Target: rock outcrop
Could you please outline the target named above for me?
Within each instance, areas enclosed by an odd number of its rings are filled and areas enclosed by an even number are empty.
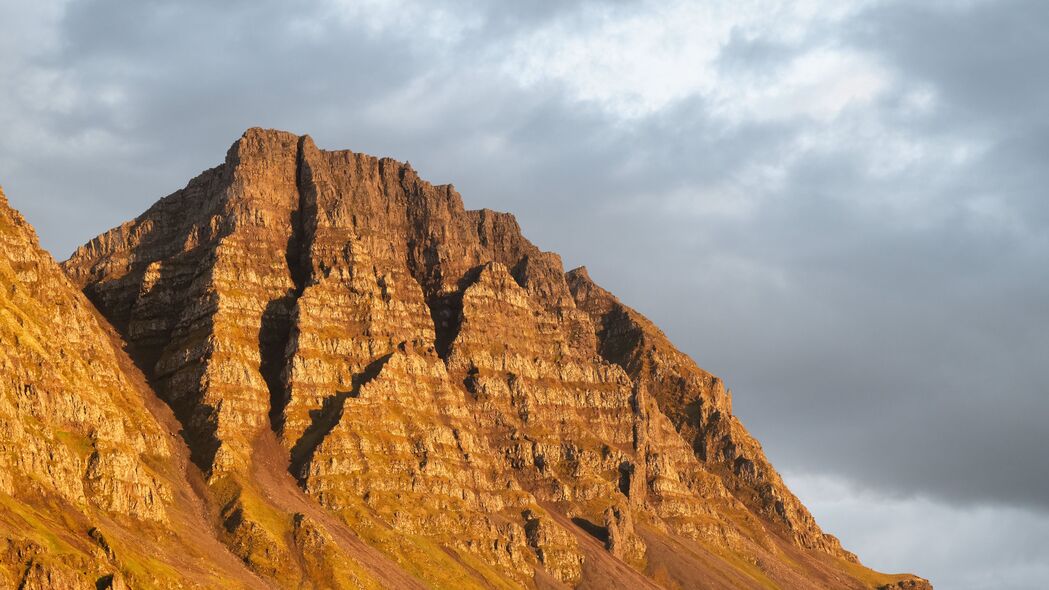
[[[245,568],[211,535],[201,502],[187,481],[184,445],[172,432],[178,425],[144,383],[105,323],[47,253],[39,247],[34,232],[0,192],[0,543],[0,588],[50,589],[121,587],[151,588],[262,587],[261,581]]]
[[[695,587],[871,588],[901,579],[869,571],[820,528],[784,484],[731,410],[730,396],[723,384],[674,348],[652,324],[591,282],[582,270],[566,274],[558,256],[531,245],[509,214],[467,210],[453,186],[427,184],[406,164],[347,151],[320,151],[309,137],[252,128],[231,147],[224,164],[207,171],[133,220],[79,248],[63,267],[125,339],[132,357],[177,417],[227,547],[265,581],[285,587],[425,584],[434,587]],[[117,469],[112,459],[98,469]]]
[[[637,382],[644,385],[677,430],[711,471],[721,476],[723,483],[750,509],[781,528],[796,544],[856,561],[856,557],[842,549],[837,539],[822,532],[809,512],[787,487],[765,456],[761,447],[732,413],[730,394],[721,380],[698,367],[692,359],[680,352],[654,324],[593,282],[584,267],[568,272],[567,280],[577,305],[588,313],[597,329],[598,345],[602,358],[621,367]]]

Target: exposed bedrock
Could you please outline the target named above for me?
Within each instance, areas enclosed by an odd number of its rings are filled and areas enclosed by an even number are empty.
[[[870,572],[819,527],[771,466],[757,443],[732,414],[729,390],[672,345],[654,325],[592,282],[583,269],[565,273],[560,258],[529,243],[510,214],[467,210],[452,185],[430,185],[407,164],[348,151],[320,151],[309,137],[252,128],[231,147],[224,164],[207,171],[135,219],[90,241],[63,264],[66,271],[120,332],[157,393],[175,410],[195,463],[205,472],[231,547],[253,568],[273,580],[308,579],[325,570],[302,547],[340,547],[338,526],[399,564],[409,574],[438,587],[567,585],[636,587],[646,577],[689,587],[689,571],[709,571],[712,587],[866,588],[898,579]],[[273,466],[320,512],[310,520],[281,514],[287,507],[258,480],[275,477]]]

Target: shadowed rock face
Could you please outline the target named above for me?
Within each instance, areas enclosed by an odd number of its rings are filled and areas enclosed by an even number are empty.
[[[47,253],[40,248],[32,228],[11,208],[0,190],[0,587],[41,589],[155,587],[207,588],[264,586],[211,533],[211,525],[203,518],[203,504],[189,485],[184,446],[171,432],[178,424],[146,386],[126,355],[113,343],[119,340]]]
[[[821,531],[732,413],[725,386],[675,349],[655,326],[597,286],[580,270],[565,274],[559,256],[536,249],[509,214],[466,210],[454,187],[430,185],[405,164],[346,151],[319,151],[309,137],[252,128],[231,147],[225,163],[206,172],[138,217],[79,248],[63,268],[126,339],[132,355],[180,421],[194,462],[207,475],[207,495],[217,507],[224,542],[256,572],[277,584],[351,584],[375,578],[370,565],[392,557],[407,574],[384,585],[410,584],[409,575],[435,586],[696,587],[871,588],[906,578],[873,573]],[[333,560],[353,558],[361,565],[353,573],[331,571]]]
[[[567,280],[577,305],[588,313],[597,329],[597,338],[602,358],[621,367],[638,383],[644,385],[683,438],[687,441],[709,470],[719,475],[726,486],[750,509],[779,526],[799,545],[856,560],[854,555],[843,551],[837,539],[822,532],[808,511],[789,490],[766,458],[759,444],[732,414],[730,394],[721,380],[698,367],[689,357],[676,349],[655,325],[593,282],[584,267],[568,272]]]

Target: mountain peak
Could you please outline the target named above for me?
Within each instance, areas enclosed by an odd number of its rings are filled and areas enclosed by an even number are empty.
[[[569,277],[578,277],[585,280],[590,281],[591,279],[588,270],[586,266],[580,266],[571,270],[567,273]]]
[[[525,238],[512,214],[467,209],[452,185],[431,185],[403,163],[353,152],[320,150],[309,137],[252,127],[230,149],[224,164],[208,170],[131,222],[109,231],[78,250],[63,267],[126,340],[133,358],[181,424],[193,462],[204,472],[230,546],[254,570],[279,581],[317,575],[294,542],[297,524],[272,519],[288,507],[269,488],[284,480],[328,531],[354,530],[429,585],[460,588],[497,578],[517,587],[550,584],[649,587],[653,571],[682,586],[696,585],[695,571],[722,587],[869,587],[866,580],[895,581],[865,569],[816,524],[733,413],[725,384],[675,348],[657,326],[592,282],[584,266],[565,274],[560,256],[540,250]],[[321,585],[340,576],[329,571]]]
[[[289,132],[281,130],[253,127],[248,129],[232,144],[227,152],[226,165],[232,167],[253,159],[260,159],[266,162],[275,157],[286,157],[290,155],[299,158],[305,144],[313,144],[312,139],[307,135],[302,136]]]

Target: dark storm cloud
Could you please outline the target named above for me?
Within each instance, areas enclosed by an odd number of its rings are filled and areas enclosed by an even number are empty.
[[[618,214],[606,202],[619,193],[651,194],[748,172],[748,163],[787,159],[805,123],[751,124],[725,129],[705,118],[702,103],[691,113],[688,105],[648,121],[624,142],[642,164],[638,175],[601,188],[606,227],[588,225],[586,241],[599,243],[587,257],[596,276],[650,315],[705,366],[726,375],[737,391],[737,408],[764,437],[772,454],[797,469],[833,470],[875,487],[902,494],[932,494],[958,502],[1014,503],[1049,508],[1049,437],[1043,421],[1049,414],[1049,383],[1039,366],[1049,355],[1049,274],[1041,270],[1049,256],[1046,226],[1046,99],[1045,68],[1035,68],[1031,57],[1049,54],[1037,23],[1049,23],[1043,7],[1005,6],[1007,17],[995,14],[997,6],[985,2],[968,9],[914,10],[906,3],[860,14],[851,26],[862,31],[860,45],[881,39],[883,62],[901,77],[900,85],[931,84],[940,102],[932,113],[917,118],[900,107],[900,97],[888,96],[877,106],[879,118],[890,125],[920,130],[921,139],[943,147],[971,141],[982,152],[960,165],[921,161],[886,177],[869,173],[867,146],[809,154],[790,167],[782,189],[741,218],[689,213],[653,200]],[[747,67],[775,68],[773,50],[761,45],[738,51],[732,60],[756,60]],[[1017,35],[1004,44],[973,37],[989,29]]]
[[[977,3],[967,9],[915,7],[913,2],[880,7],[857,17],[860,43],[876,48],[904,81],[931,84],[942,103],[922,123],[925,138],[984,145],[984,152],[964,165],[941,170],[925,165],[884,182],[862,173],[864,153],[842,153],[806,160],[792,170],[790,198],[764,209],[756,219],[724,233],[725,242],[759,250],[757,256],[786,273],[793,287],[783,294],[796,300],[759,302],[748,342],[770,341],[762,368],[752,372],[743,358],[726,359],[741,391],[768,391],[763,397],[739,396],[739,405],[788,443],[769,446],[792,464],[818,469],[820,461],[861,481],[909,493],[931,493],[955,500],[1012,503],[1049,507],[1049,436],[1043,420],[1049,413],[1049,381],[1039,367],[1049,355],[1049,275],[1043,268],[1049,257],[1047,183],[1049,70],[1038,65],[1049,52],[1049,41],[1043,33],[1049,12],[1044,3]],[[900,214],[856,205],[907,193],[926,204]],[[887,122],[902,119],[889,105],[882,116]]]
[[[950,98],[950,109],[944,111],[948,121],[978,128],[987,125],[987,132],[1000,132],[1002,127],[1023,128],[1032,123],[1044,123],[1049,110],[1049,72],[1044,66],[1044,58],[1049,48],[1049,39],[1045,34],[1045,24],[1049,19],[1049,4],[1035,0],[1003,0],[1005,1],[959,3],[960,8],[952,8],[950,3],[930,4],[899,2],[875,6],[855,20],[852,42],[878,50],[897,67],[914,77],[934,83]]]
[[[577,94],[572,85],[587,69],[523,81],[514,52],[536,50],[531,33],[568,22],[572,37],[584,38],[598,25],[656,9],[642,2],[417,3],[125,2],[94,0],[71,3],[52,12],[17,6],[0,7],[0,72],[15,82],[0,100],[0,122],[11,128],[0,140],[0,183],[59,258],[95,234],[132,216],[222,158],[226,148],[247,126],[261,125],[312,134],[322,147],[348,148],[407,160],[434,182],[455,182],[469,206],[513,210],[533,242],[562,254],[567,265],[587,264],[593,277],[658,322],[678,345],[733,386],[737,410],[780,468],[807,476],[831,475],[879,497],[925,499],[953,516],[975,506],[1003,506],[1044,519],[1049,506],[1048,380],[1042,366],[1049,355],[1049,200],[1049,130],[1048,5],[1041,2],[878,2],[842,21],[819,21],[797,36],[736,27],[718,53],[712,74],[743,80],[730,101],[699,91],[632,116]],[[781,80],[808,54],[870,55],[885,86],[871,97],[814,115],[803,99],[780,98],[748,107],[747,96]],[[914,525],[913,537],[952,543]],[[988,548],[987,564],[1015,550]],[[1031,559],[1049,555],[1043,542]]]

